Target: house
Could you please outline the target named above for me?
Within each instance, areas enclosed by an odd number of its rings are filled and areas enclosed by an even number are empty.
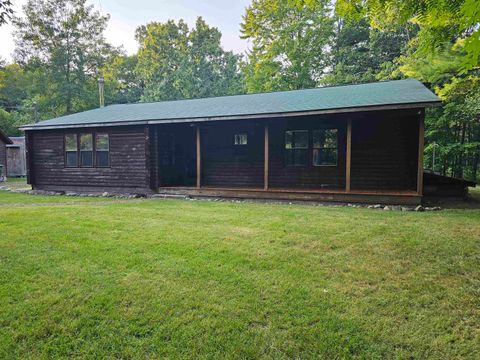
[[[12,144],[12,142],[8,136],[0,129],[0,181],[4,181],[6,178],[7,163],[6,148],[7,144]]]
[[[25,137],[10,137],[12,143],[6,146],[7,166],[7,177],[22,177],[26,176],[26,165],[25,142]]]
[[[217,196],[233,198],[247,198],[409,204],[421,203],[423,191],[424,108],[439,105],[441,101],[419,81],[410,79],[365,84],[200,99],[114,105],[52,119],[23,127],[26,136],[28,181],[36,189],[63,191],[152,193],[198,196]]]

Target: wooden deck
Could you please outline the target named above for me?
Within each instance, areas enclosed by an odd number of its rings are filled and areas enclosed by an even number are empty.
[[[325,202],[333,202],[346,203],[350,202],[374,204],[416,205],[421,203],[422,196],[413,191],[394,192],[380,191],[382,192],[366,191],[353,191],[347,192],[340,189],[299,189],[271,188],[267,190],[260,188],[237,188],[215,187],[160,187],[157,194],[189,196],[195,198],[206,198],[213,197],[239,199],[285,200],[298,201]]]

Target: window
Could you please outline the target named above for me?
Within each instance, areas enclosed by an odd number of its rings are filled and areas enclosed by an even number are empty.
[[[110,151],[109,135],[105,133],[94,134],[90,133],[85,133],[81,134],[65,134],[65,167],[94,167],[92,166],[100,167],[110,167],[110,158],[109,149]]]
[[[95,155],[96,153],[96,166],[99,167],[108,167],[109,165],[109,135],[107,134],[96,134]]]
[[[308,150],[308,130],[296,130],[294,131],[285,131],[285,146],[286,166],[307,166]]]
[[[93,138],[92,134],[81,134],[80,137],[80,165],[83,167],[92,167],[93,165]]]
[[[78,156],[77,149],[78,151],[77,135],[75,134],[66,134],[65,137],[65,163],[67,167],[77,167],[78,165]]]
[[[238,146],[247,145],[248,141],[248,136],[246,133],[242,133],[240,134],[235,134],[234,137],[234,145],[240,145]]]
[[[338,154],[337,137],[337,129],[318,129],[313,131],[312,140],[313,149],[313,153],[312,158],[314,166],[333,166],[337,165]]]

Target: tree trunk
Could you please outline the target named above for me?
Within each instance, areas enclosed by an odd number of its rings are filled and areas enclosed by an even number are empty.
[[[463,122],[461,132],[461,137],[460,142],[462,146],[461,153],[460,151],[458,162],[458,173],[457,177],[462,178],[463,178],[464,170],[464,147],[466,131],[466,124],[467,123]]]
[[[472,164],[472,176],[474,181],[477,181],[477,174],[478,170],[479,156],[478,152],[477,152],[473,159]]]

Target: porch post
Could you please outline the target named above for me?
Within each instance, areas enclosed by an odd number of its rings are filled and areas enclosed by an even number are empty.
[[[269,184],[269,131],[268,124],[265,124],[264,129],[264,191],[268,190]]]
[[[346,153],[346,167],[345,188],[345,192],[348,192],[347,193],[351,191],[351,147],[352,127],[351,120],[350,117],[347,121],[347,126]]]
[[[418,158],[417,181],[417,194],[420,196],[424,195],[423,194],[423,172],[424,150],[424,119],[423,112],[419,120],[419,128],[418,151]]]
[[[200,128],[198,125],[196,128],[196,180],[196,186],[198,190],[201,186],[201,143],[200,132]]]

